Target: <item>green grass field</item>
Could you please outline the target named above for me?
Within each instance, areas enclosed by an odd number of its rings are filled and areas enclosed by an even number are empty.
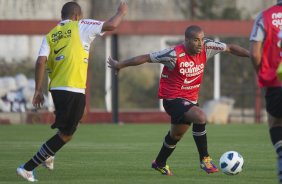
[[[162,144],[163,138],[169,129],[169,124],[114,125],[104,124],[97,125],[81,125],[75,135],[72,141],[68,144],[57,154],[55,162],[55,171],[49,171],[40,166],[36,170],[36,176],[40,183],[45,184],[160,184],[238,184],[273,184],[278,183],[278,178],[276,174],[276,156],[268,134],[268,129],[266,125],[207,125],[209,147],[209,151],[215,162],[218,166],[218,160],[223,152],[231,150],[235,150],[241,153],[245,160],[243,172],[235,176],[228,176],[220,172],[208,175],[199,168],[198,154],[191,134],[191,130],[185,135],[175,151],[168,161],[169,164],[174,173],[172,177],[163,176],[151,168],[151,162],[156,156]],[[0,184],[5,184],[28,183],[22,179],[16,176],[15,169],[30,158],[49,137],[53,135],[56,131],[50,129],[48,125],[2,125],[0,128]]]

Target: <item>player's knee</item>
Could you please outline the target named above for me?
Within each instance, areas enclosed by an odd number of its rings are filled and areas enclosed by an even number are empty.
[[[205,112],[200,108],[195,106],[194,108],[193,106],[193,110],[191,107],[191,113],[189,115],[190,118],[193,123],[200,124],[205,124],[207,120]]]
[[[174,133],[170,135],[173,140],[177,141],[181,140],[181,139],[183,136],[183,134],[179,133]]]
[[[282,119],[273,118],[269,118],[268,123],[270,128],[278,127],[282,127]]]
[[[269,128],[282,127],[282,124],[278,123],[271,123],[270,125],[269,123]]]
[[[67,135],[60,133],[59,134],[60,138],[66,143],[70,141],[72,139],[72,135]]]
[[[205,124],[207,120],[206,114],[202,111],[200,112],[198,112],[197,116],[198,124]]]
[[[168,134],[165,136],[164,143],[163,143],[165,147],[172,149],[174,149],[175,148],[177,143],[179,140],[172,136],[172,133],[171,135],[169,131]]]
[[[65,141],[63,142],[69,142],[72,138],[72,136],[64,136],[63,140]]]
[[[183,135],[174,135],[172,138],[177,141],[180,141],[182,139]]]

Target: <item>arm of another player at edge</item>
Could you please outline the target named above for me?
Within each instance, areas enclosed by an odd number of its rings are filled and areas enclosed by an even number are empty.
[[[112,31],[116,29],[121,22],[123,18],[127,13],[128,9],[128,6],[126,2],[125,1],[121,1],[117,10],[116,14],[112,17],[106,21],[104,23],[102,27],[102,32],[107,31]]]
[[[250,57],[250,52],[246,49],[238,45],[234,44],[226,44],[226,52],[228,52],[234,55],[235,55],[243,57]]]
[[[250,44],[250,57],[253,65],[256,71],[260,70],[259,69],[259,67],[261,63],[262,51],[261,52],[262,46],[262,42],[260,41],[251,41]]]

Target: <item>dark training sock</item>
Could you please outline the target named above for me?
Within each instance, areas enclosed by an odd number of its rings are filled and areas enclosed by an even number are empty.
[[[31,171],[35,168],[42,163],[51,156],[54,156],[56,152],[60,150],[64,145],[65,143],[60,137],[58,134],[56,134],[45,143],[43,144],[38,152],[24,165],[24,169],[28,170],[26,171]]]
[[[282,127],[274,127],[269,130],[272,143],[274,146],[277,153],[281,151],[282,151]]]
[[[170,135],[170,133],[169,131],[165,138],[161,149],[156,159],[156,163],[161,167],[164,167],[166,164],[166,162],[169,156],[171,155],[175,148],[178,141],[179,140],[173,140]]]
[[[194,140],[198,150],[200,161],[202,161],[204,157],[209,156],[208,152],[207,141],[206,130],[205,128],[206,124],[193,124],[192,132]]]
[[[271,140],[278,155],[277,165],[278,167],[279,182],[282,183],[282,127],[274,127],[270,129],[270,134]]]

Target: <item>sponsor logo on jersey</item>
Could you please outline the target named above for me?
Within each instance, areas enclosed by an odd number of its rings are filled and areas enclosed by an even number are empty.
[[[64,59],[64,55],[61,55],[55,58],[56,61],[60,61],[60,60]]]
[[[82,19],[81,24],[94,25],[100,25],[101,23],[102,22],[93,21],[89,21],[83,20]]]
[[[61,50],[65,48],[67,46],[64,46],[59,49],[57,50],[54,50],[54,54],[58,54]]]
[[[180,55],[179,53],[179,57],[182,57],[186,55],[185,53],[181,53]]]
[[[190,80],[187,79],[187,77],[184,81],[184,84],[189,84],[193,82],[199,78],[200,76],[200,75]]]
[[[206,46],[206,49],[218,50],[223,51],[225,49],[223,47],[215,46]]]
[[[197,88],[201,87],[200,86],[200,84],[196,84],[198,85],[188,86],[183,86],[182,85],[181,90],[189,90]]]
[[[282,29],[282,13],[280,12],[276,13],[272,13],[271,18],[272,16],[272,24],[278,28]]]
[[[64,32],[60,31],[59,31],[51,35],[51,41],[54,42],[58,42],[60,39],[67,38],[71,37],[71,30],[70,29]]]
[[[179,71],[182,75],[186,75],[188,77],[198,75],[203,72],[204,66],[204,64],[203,63],[199,65],[194,65],[196,64],[192,61],[184,61],[186,62],[181,62],[179,66]]]

